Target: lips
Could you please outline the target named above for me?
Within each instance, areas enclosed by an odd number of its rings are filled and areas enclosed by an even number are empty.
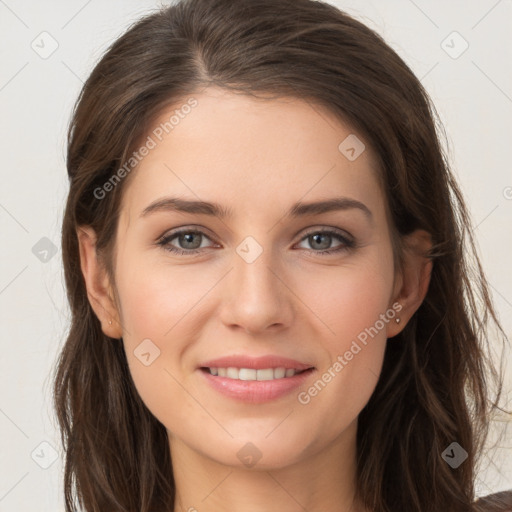
[[[289,397],[295,389],[296,392],[314,376],[316,370],[312,368],[308,369],[289,377],[261,381],[257,380],[242,380],[212,375],[208,371],[201,368],[198,371],[199,378],[212,389],[229,399],[249,404],[259,404]]]
[[[251,357],[239,355],[231,355],[203,362],[197,369],[201,379],[214,390],[231,399],[250,404],[259,404],[283,398],[299,388],[317,371],[312,364],[307,363],[276,355],[269,355],[258,357]]]
[[[287,369],[293,369],[298,372],[306,369],[314,368],[314,365],[289,358],[276,355],[268,355],[257,357],[250,357],[242,355],[232,355],[206,361],[200,364],[198,368],[227,368],[231,367],[239,369],[245,368],[257,370],[282,368]]]

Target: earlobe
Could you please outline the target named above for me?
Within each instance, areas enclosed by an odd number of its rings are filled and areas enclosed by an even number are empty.
[[[397,278],[393,303],[399,303],[401,307],[400,311],[397,315],[399,322],[390,322],[388,326],[387,338],[391,338],[401,332],[407,323],[420,306],[426,296],[430,282],[431,275],[433,264],[432,260],[429,256],[429,252],[432,246],[432,242],[430,234],[423,230],[417,230],[404,238],[404,243],[403,266]]]
[[[114,302],[109,277],[104,267],[99,260],[96,250],[96,235],[93,229],[89,226],[79,226],[77,229],[77,235],[79,244],[80,260],[80,264],[86,287],[88,299],[92,308],[100,322],[104,334],[112,338],[122,338],[122,330],[120,325],[118,312]]]

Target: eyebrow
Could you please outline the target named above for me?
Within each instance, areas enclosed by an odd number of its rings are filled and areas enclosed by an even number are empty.
[[[141,212],[140,217],[145,217],[154,212],[178,212],[216,216],[222,219],[234,216],[232,210],[216,203],[194,200],[189,200],[176,197],[165,197],[155,201],[150,204]],[[363,203],[355,199],[344,197],[336,197],[330,199],[307,203],[298,202],[294,204],[286,214],[287,217],[302,217],[312,215],[318,215],[334,211],[343,210],[358,209],[364,213],[370,221],[373,217],[371,210]]]

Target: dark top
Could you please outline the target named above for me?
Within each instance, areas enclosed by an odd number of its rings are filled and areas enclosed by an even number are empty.
[[[512,490],[508,490],[480,498],[475,503],[475,512],[512,512]]]

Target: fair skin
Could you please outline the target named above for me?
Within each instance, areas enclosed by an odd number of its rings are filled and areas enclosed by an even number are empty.
[[[123,340],[133,381],[145,405],[167,429],[177,490],[175,512],[251,511],[264,512],[270,510],[367,512],[354,498],[356,467],[357,417],[374,391],[381,369],[386,343],[403,328],[424,299],[430,278],[431,262],[421,254],[430,246],[427,234],[418,230],[408,237],[404,268],[395,271],[385,199],[376,176],[377,168],[369,143],[359,157],[350,162],[337,147],[353,130],[318,105],[292,98],[261,100],[211,87],[192,95],[199,103],[142,161],[124,192],[116,242],[115,287],[98,263],[94,247],[95,233],[85,225],[77,231],[80,243],[81,261],[90,301],[106,335]],[[258,405],[239,402],[206,385],[198,367],[202,361],[231,354],[261,355],[276,354],[312,364],[315,368],[301,388],[279,398]],[[308,390],[366,328],[373,326],[396,303],[400,303],[400,324],[390,320],[307,405],[298,401],[298,392]],[[140,216],[149,203],[167,196],[218,203],[233,212],[231,218],[163,210]],[[285,215],[293,204],[313,202],[342,196],[363,204],[371,213],[357,207],[295,217]],[[166,246],[188,251],[200,246],[199,254],[174,255],[156,242],[176,228],[195,228],[205,234],[171,239]],[[161,353],[149,366],[143,365],[133,351],[148,337]],[[263,250],[250,264],[235,249],[250,235]],[[257,448],[260,459],[250,468],[236,454],[249,442]],[[334,234],[314,239],[311,235],[329,229],[356,242],[352,248]],[[176,104],[156,122],[167,121]],[[323,255],[321,251],[343,247],[339,252]]]

